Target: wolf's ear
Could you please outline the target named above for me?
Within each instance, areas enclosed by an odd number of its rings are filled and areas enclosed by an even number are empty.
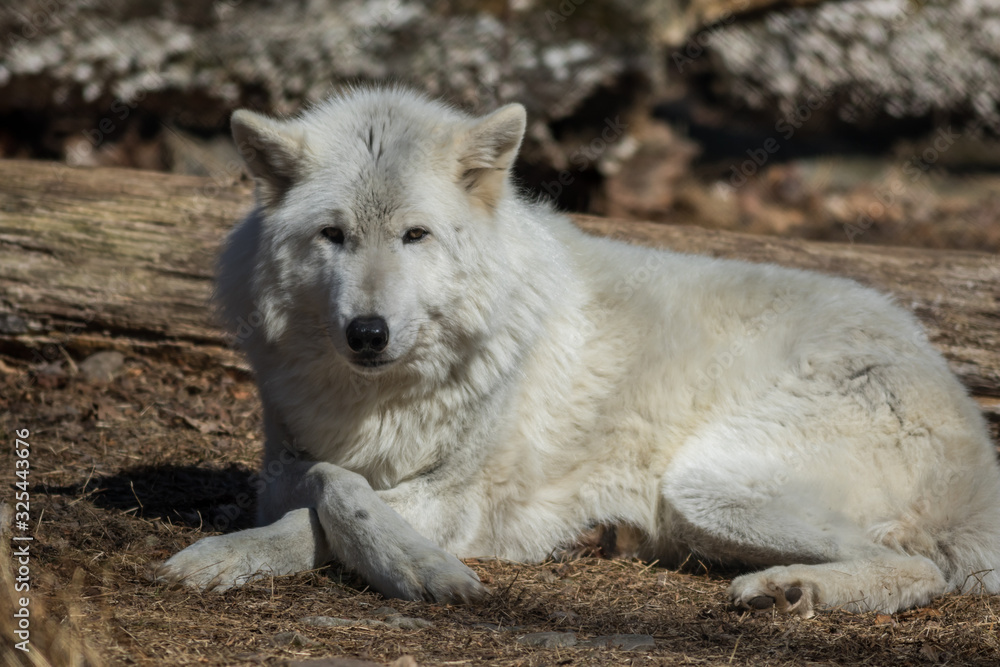
[[[304,139],[301,128],[285,121],[276,120],[248,110],[236,110],[231,117],[231,129],[237,149],[256,181],[258,199],[266,207],[277,204],[297,178],[301,165]]]
[[[477,121],[463,136],[459,149],[459,181],[470,194],[480,200],[489,208],[493,208],[501,195],[506,183],[507,174],[515,159],[526,129],[526,111],[522,105],[514,103],[506,105]]]

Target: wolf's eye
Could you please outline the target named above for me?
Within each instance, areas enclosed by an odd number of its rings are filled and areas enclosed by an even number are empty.
[[[341,245],[344,243],[344,233],[339,227],[326,227],[321,230],[322,236],[334,244]]]
[[[415,227],[407,230],[404,234],[403,239],[404,243],[411,243],[420,241],[429,235],[429,232],[425,229],[419,227]]]

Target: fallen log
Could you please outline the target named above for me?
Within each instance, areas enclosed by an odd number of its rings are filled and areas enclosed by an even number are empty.
[[[224,233],[251,206],[251,188],[232,174],[216,179],[117,169],[73,169],[50,163],[0,160],[0,353],[38,359],[110,348],[151,353],[197,355],[236,365],[238,358],[215,323],[209,302],[214,259]],[[959,377],[985,405],[1000,405],[1000,258],[992,254],[813,242],[706,230],[697,228],[576,216],[577,223],[588,232],[681,251],[780,264],[846,276],[891,294],[921,319]]]

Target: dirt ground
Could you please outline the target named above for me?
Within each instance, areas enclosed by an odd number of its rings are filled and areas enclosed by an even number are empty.
[[[591,558],[531,565],[502,562],[469,562],[494,592],[482,605],[457,607],[391,600],[366,590],[362,582],[334,567],[292,577],[275,578],[221,594],[168,589],[149,580],[151,566],[205,535],[249,526],[252,515],[248,482],[258,456],[260,419],[254,385],[244,373],[217,367],[192,367],[179,360],[128,357],[113,381],[87,381],[69,362],[39,368],[11,359],[0,359],[0,415],[6,464],[0,471],[5,489],[16,483],[13,452],[16,430],[28,429],[30,446],[31,622],[31,655],[2,644],[3,664],[182,665],[281,665],[322,658],[345,657],[399,665],[476,665],[837,664],[900,665],[937,664],[992,665],[1000,663],[1000,596],[947,596],[924,608],[890,616],[832,611],[806,621],[766,613],[746,614],[729,607],[725,594],[729,573],[692,561],[680,572],[634,561]],[[11,554],[2,554],[4,596],[0,596],[0,621],[6,638],[12,635]],[[592,638],[620,634],[649,635],[655,645],[629,651]],[[574,633],[575,646],[533,646],[521,637],[540,632]],[[353,620],[351,624],[323,628],[302,621],[311,615]],[[549,641],[567,642],[566,634]]]

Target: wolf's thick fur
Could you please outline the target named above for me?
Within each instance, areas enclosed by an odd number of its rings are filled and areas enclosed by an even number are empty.
[[[490,556],[537,562],[596,523],[630,525],[646,536],[642,554],[668,562],[689,553],[761,569],[735,579],[729,592],[736,603],[809,615],[820,606],[888,612],[923,603],[949,590],[1000,592],[1000,471],[980,413],[912,317],[884,296],[846,280],[790,269],[650,250],[585,235],[548,207],[517,197],[507,176],[525,129],[525,110],[516,104],[476,119],[402,89],[353,90],[288,122],[239,111],[233,118],[234,136],[258,182],[258,207],[232,232],[222,259],[218,289],[225,316],[240,333],[257,376],[265,411],[266,438],[258,528],[204,539],[169,559],[160,577],[205,588],[229,588],[260,574],[309,570],[336,556],[386,595],[447,601],[472,599],[484,590],[474,574],[455,557]],[[385,324],[381,342],[366,321]]]

